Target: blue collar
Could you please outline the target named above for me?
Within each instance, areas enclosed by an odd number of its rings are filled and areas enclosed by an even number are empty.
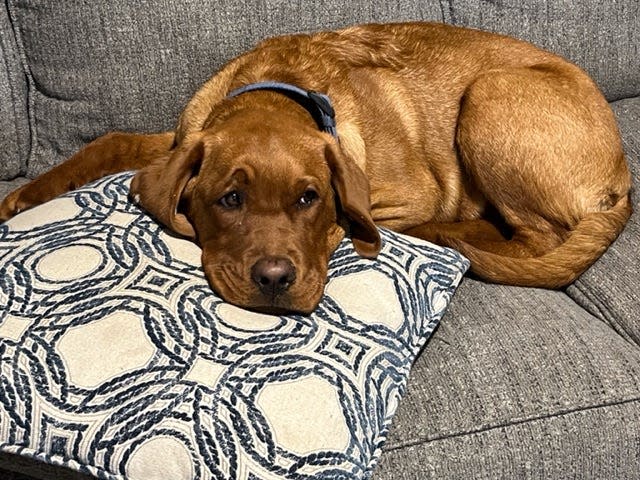
[[[335,119],[335,113],[330,99],[327,95],[317,92],[303,89],[293,85],[285,83],[272,81],[265,81],[247,85],[234,90],[227,95],[227,98],[232,98],[248,92],[259,90],[268,90],[284,94],[289,98],[295,101],[307,110],[314,119],[321,130],[330,134],[337,140],[338,138]]]

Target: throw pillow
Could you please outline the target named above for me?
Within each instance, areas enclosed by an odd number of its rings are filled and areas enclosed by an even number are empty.
[[[324,298],[312,315],[271,316],[248,312],[223,302],[210,288],[201,269],[199,247],[171,235],[127,199],[131,172],[105,178],[26,212],[0,226],[0,451],[68,467],[106,479],[132,480],[369,478],[381,450],[393,415],[404,390],[411,364],[442,316],[469,262],[456,252],[382,229],[383,250],[377,260],[360,259],[346,239],[333,255]]]

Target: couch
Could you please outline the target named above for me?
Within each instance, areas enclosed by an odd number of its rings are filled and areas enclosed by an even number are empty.
[[[33,0],[9,0],[0,7],[0,44],[3,62],[0,72],[0,143],[4,155],[0,167],[0,197],[59,162],[92,139],[112,129],[147,132],[170,130],[190,96],[217,68],[264,37],[287,32],[336,28],[355,23],[406,20],[430,20],[490,30],[519,37],[569,58],[589,72],[602,89],[616,115],[635,186],[633,200],[635,212],[625,230],[604,256],[572,285],[560,291],[490,285],[470,278],[464,280],[440,325],[414,365],[406,395],[402,400],[374,477],[378,480],[442,478],[638,478],[640,465],[640,202],[637,192],[640,177],[640,4],[635,0],[611,2],[563,0],[461,0],[409,2],[381,0],[323,0],[303,2],[276,0],[174,0],[41,2]],[[0,479],[87,478],[66,470],[41,466],[9,454],[0,456]]]

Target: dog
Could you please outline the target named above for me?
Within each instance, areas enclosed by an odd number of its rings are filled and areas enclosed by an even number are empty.
[[[195,240],[202,249],[202,267],[213,289],[230,303],[258,311],[311,313],[323,294],[329,256],[347,233],[359,255],[374,259],[382,246],[377,225],[456,249],[469,258],[473,275],[491,282],[558,289],[574,281],[617,237],[631,213],[630,178],[614,116],[598,87],[582,70],[560,57],[522,41],[500,35],[441,24],[419,22],[355,26],[332,32],[289,35],[269,39],[228,63],[201,87],[186,106],[174,132],[146,135],[116,132],[98,138],[65,162],[8,195],[0,206],[2,220],[102,176],[126,170],[137,170],[131,184],[131,198],[174,233]]]

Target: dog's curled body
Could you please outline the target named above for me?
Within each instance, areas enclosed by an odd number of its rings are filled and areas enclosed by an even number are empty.
[[[116,134],[98,139],[65,163],[14,193],[0,207],[3,219],[93,178],[86,162],[100,162],[100,174],[132,168],[141,169],[131,185],[141,204],[170,228],[201,243],[205,268],[213,287],[231,302],[250,307],[310,311],[320,299],[328,256],[348,228],[360,254],[374,257],[380,244],[373,223],[457,249],[470,258],[473,272],[488,281],[555,288],[568,284],[596,260],[620,232],[630,214],[630,179],[613,113],[594,82],[577,66],[527,43],[499,35],[438,24],[412,23],[356,26],[339,31],[285,36],[266,40],[251,51],[229,62],[196,93],[181,115],[175,132],[151,136]],[[278,92],[258,91],[227,99],[229,91],[267,79],[329,94],[335,108],[339,142],[318,130],[308,111]],[[229,192],[243,195],[238,209],[220,208]],[[271,266],[256,274],[256,265],[266,258]],[[274,289],[272,278],[288,279],[283,288]],[[298,199],[314,197],[303,209]],[[269,295],[260,281],[269,283]]]

